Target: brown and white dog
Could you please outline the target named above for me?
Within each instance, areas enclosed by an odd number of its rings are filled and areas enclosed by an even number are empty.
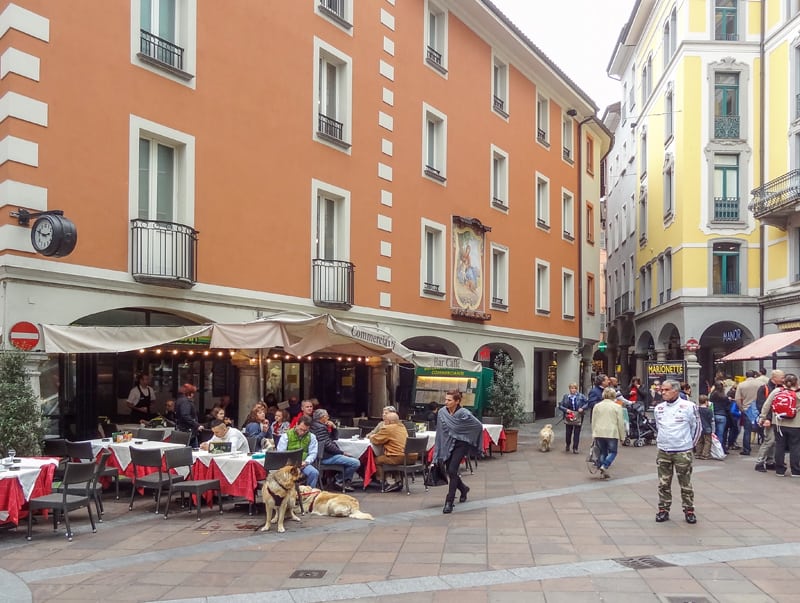
[[[539,431],[540,445],[540,452],[549,452],[553,442],[554,434],[552,424],[547,424]]]
[[[294,511],[297,498],[296,482],[301,479],[303,475],[299,467],[292,465],[287,465],[282,468],[269,473],[262,489],[262,496],[266,509],[266,521],[262,531],[268,531],[271,523],[277,523],[277,529],[279,533],[285,532],[284,519],[287,512],[293,521],[301,521]]]
[[[305,510],[313,514],[334,517],[350,517],[356,519],[374,520],[373,515],[360,511],[359,501],[352,496],[346,494],[334,492],[330,492],[306,486],[300,486],[300,490]]]

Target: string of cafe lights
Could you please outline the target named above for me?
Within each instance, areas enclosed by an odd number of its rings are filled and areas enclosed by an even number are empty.
[[[284,360],[289,361],[294,360],[299,362],[306,361],[310,362],[316,360],[335,360],[339,362],[366,362],[370,358],[361,356],[323,355],[295,356],[288,354],[273,353],[264,357],[264,362],[270,363],[276,360]],[[143,354],[151,352],[158,356],[162,355],[169,356],[167,355],[177,356],[184,353],[188,356],[198,356],[209,357],[214,355],[212,351],[206,350],[202,351],[173,349],[169,350],[165,350],[161,348],[149,349],[139,349],[139,353]],[[218,358],[225,356],[225,352],[219,349],[215,354]],[[232,357],[236,354],[234,350],[229,350],[228,355]],[[256,362],[257,358],[250,358],[250,362]]]

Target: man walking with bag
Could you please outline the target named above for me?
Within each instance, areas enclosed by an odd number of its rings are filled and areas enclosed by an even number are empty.
[[[674,380],[665,380],[661,387],[662,401],[655,407],[654,415],[658,431],[657,440],[657,463],[659,483],[658,488],[659,503],[655,521],[662,522],[669,520],[669,513],[672,501],[671,487],[673,471],[677,476],[681,492],[682,506],[687,523],[695,524],[697,520],[694,512],[693,491],[691,480],[694,447],[701,433],[701,423],[697,407],[692,401],[679,398],[680,383]]]

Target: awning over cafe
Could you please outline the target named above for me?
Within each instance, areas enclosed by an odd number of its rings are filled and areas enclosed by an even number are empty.
[[[44,337],[44,348],[46,353],[109,353],[122,352],[163,345],[193,337],[205,336],[210,338],[209,347],[252,350],[278,348],[295,356],[307,356],[314,353],[323,353],[352,356],[381,357],[390,361],[426,367],[459,369],[469,371],[481,371],[481,364],[461,358],[410,350],[399,342],[388,332],[373,324],[348,322],[328,314],[312,315],[301,313],[283,313],[244,323],[220,323],[208,325],[165,327],[155,326],[75,326],[41,325]]]
[[[41,324],[45,353],[111,353],[122,352],[157,346],[193,337],[208,336],[211,330],[211,325],[177,326],[80,326],[74,325],[66,326]]]
[[[723,357],[721,361],[734,361],[753,360],[770,358],[774,354],[791,345],[800,341],[800,330],[781,332],[764,336],[745,346]]]

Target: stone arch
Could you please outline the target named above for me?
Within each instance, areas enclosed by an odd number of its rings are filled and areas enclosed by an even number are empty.
[[[515,376],[519,382],[523,374],[523,371],[526,365],[524,358],[520,351],[514,346],[507,343],[493,342],[488,342],[481,345],[479,349],[474,352],[473,360],[480,361],[478,357],[480,351],[487,349],[491,351],[492,357],[496,351],[503,349],[509,356],[514,363]]]
[[[122,308],[111,308],[82,316],[74,320],[71,324],[75,325],[98,326],[178,326],[204,324],[210,322],[208,318],[193,313],[181,312],[170,309],[151,307],[124,307]]]

